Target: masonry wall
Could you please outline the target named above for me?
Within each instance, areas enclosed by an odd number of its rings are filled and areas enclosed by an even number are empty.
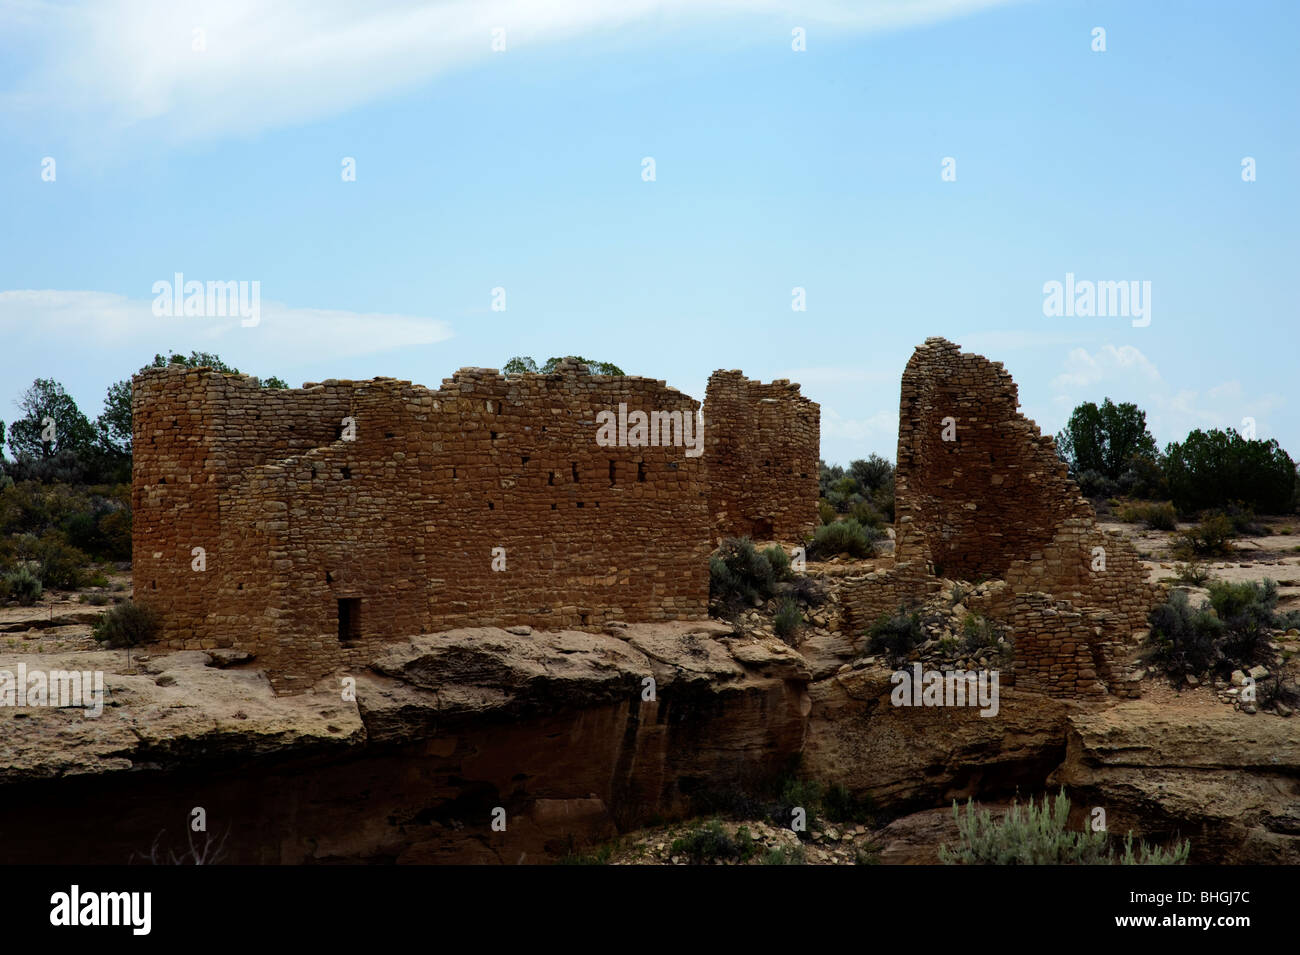
[[[600,447],[595,413],[619,407],[697,414],[699,403],[655,380],[563,373],[505,378],[490,370],[464,369],[435,391],[403,381],[331,382],[283,391],[259,390],[251,379],[174,367],[147,371],[135,379],[135,552],[137,599],[163,611],[168,644],[183,647],[238,647],[256,652],[279,689],[299,688],[340,666],[363,664],[384,641],[459,626],[528,624],[541,627],[597,627],[607,622],[697,618],[707,614],[709,526],[704,457],[687,457],[684,447]],[[339,600],[361,600],[359,637],[339,639]],[[207,547],[207,571],[192,570],[191,546]],[[355,441],[341,437],[345,416],[354,420]]]
[[[1099,530],[1092,507],[1068,475],[1052,441],[1018,413],[1018,388],[1001,364],[965,352],[943,338],[931,338],[916,349],[902,376],[896,488],[896,566],[926,567],[937,576],[971,581],[983,577],[1006,581],[985,596],[968,598],[970,608],[1009,625],[1014,639],[1017,686],[1066,697],[1089,697],[1111,691],[1129,694],[1121,664],[1131,632],[1144,628],[1149,610],[1161,598],[1132,546],[1120,535]],[[886,599],[892,600],[917,573],[910,571],[863,582],[851,595],[854,622],[858,625]]]
[[[1019,415],[1017,386],[1001,364],[964,352],[942,338],[930,338],[915,350],[902,378],[896,486],[897,559],[930,562],[939,576],[968,579],[1003,576],[1011,564],[1051,542],[1060,523],[1071,517],[1093,517],[1091,508],[1070,479],[1050,437],[1041,436],[1035,424]]]
[[[768,384],[747,379],[740,371],[719,371],[709,378],[704,407],[706,443],[709,472],[709,508],[716,537],[746,536],[759,540],[803,541],[816,527],[820,446],[820,406],[800,394],[799,386],[781,378]]]
[[[898,612],[900,607],[911,609],[922,603],[940,588],[939,580],[926,573],[924,565],[914,562],[903,562],[859,577],[843,579],[839,584],[839,597],[845,621],[855,635],[867,630],[883,615],[892,615]]]

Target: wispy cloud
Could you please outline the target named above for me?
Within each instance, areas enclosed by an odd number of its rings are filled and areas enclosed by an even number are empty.
[[[68,3],[0,0],[0,52],[13,64],[14,82],[0,93],[4,112],[21,116],[26,123],[61,122],[69,116],[110,129],[146,125],[159,140],[179,141],[241,135],[338,113],[498,55],[633,25],[638,35],[652,35],[707,21],[725,20],[743,30],[772,32],[773,42],[788,43],[792,25],[837,32],[879,30],[933,22],[1009,2],[1005,0],[546,0],[366,0],[219,0],[78,0]],[[504,29],[506,53],[492,51],[493,29]]]
[[[452,326],[443,320],[413,316],[297,307],[263,300],[259,324],[244,328],[239,317],[158,317],[153,314],[152,301],[132,299],[119,294],[98,291],[0,290],[0,334],[6,342],[25,346],[31,355],[56,345],[62,356],[78,355],[91,364],[105,348],[139,354],[171,349],[216,351],[236,362],[275,353],[295,364],[383,352],[406,347],[435,344],[453,336]]]

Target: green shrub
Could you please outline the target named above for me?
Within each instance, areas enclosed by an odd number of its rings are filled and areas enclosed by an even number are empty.
[[[671,844],[670,851],[673,856],[684,855],[695,865],[729,861],[746,861],[755,853],[755,845],[746,828],[740,838],[733,838],[718,820],[713,820],[703,826],[677,839]]]
[[[985,648],[996,647],[1000,637],[1004,636],[1003,630],[981,615],[969,613],[963,619],[962,629],[965,647],[968,652],[976,652]]]
[[[872,626],[868,632],[868,648],[871,653],[883,653],[895,660],[904,657],[912,650],[924,642],[925,638],[918,613],[913,612],[909,613],[901,603],[898,612],[893,615],[882,615]]]
[[[874,528],[880,528],[885,522],[883,517],[872,502],[864,499],[851,503],[848,509],[848,514],[850,518],[857,521],[865,527]]]
[[[1150,629],[1149,633],[1147,659],[1173,676],[1204,673],[1219,665],[1221,657],[1218,647],[1224,628],[1223,622],[1210,612],[1207,604],[1193,610],[1184,591],[1174,591],[1166,603],[1152,609],[1148,618]]]
[[[615,848],[610,844],[605,844],[589,851],[583,852],[570,852],[560,858],[555,864],[562,865],[609,865]]]
[[[33,572],[28,564],[24,563],[4,576],[5,588],[9,596],[20,604],[26,606],[33,604],[42,596],[43,587],[38,575]]]
[[[819,520],[821,524],[830,524],[837,520],[838,513],[832,504],[823,497],[818,501],[818,510]]]
[[[92,631],[93,638],[111,648],[130,648],[150,643],[157,639],[161,629],[161,620],[158,614],[150,608],[129,601],[118,605],[102,614],[93,624]]]
[[[821,818],[824,788],[817,781],[791,777],[786,779],[782,787],[776,810],[772,815],[772,821],[778,825],[787,826],[792,822],[794,809],[799,808],[803,809],[805,814],[804,818],[809,831]]]
[[[1175,563],[1173,568],[1178,581],[1196,586],[1203,586],[1210,578],[1211,574],[1209,565],[1202,561],[1190,560],[1186,562]]]
[[[1160,502],[1126,506],[1121,510],[1120,519],[1128,523],[1143,523],[1148,529],[1167,530],[1175,530],[1177,525],[1177,512],[1170,502]]]
[[[1213,513],[1204,517],[1200,523],[1181,532],[1173,547],[1174,554],[1184,558],[1220,556],[1230,555],[1233,551],[1234,532],[1230,521],[1223,513]]]
[[[765,549],[762,553],[772,569],[773,579],[777,581],[787,580],[790,576],[791,559],[781,546],[774,544]]]
[[[865,824],[874,822],[878,814],[878,808],[872,796],[855,797],[843,783],[835,783],[827,787],[821,801],[822,812],[827,820],[837,823],[852,823]]]
[[[1270,629],[1278,624],[1275,613],[1278,600],[1277,584],[1270,579],[1260,583],[1249,581],[1236,582],[1216,581],[1208,584],[1210,604],[1226,628],[1221,644],[1222,653],[1228,661],[1247,663],[1260,658],[1270,638]]]
[[[763,857],[762,862],[766,865],[806,865],[806,851],[802,845],[797,845],[772,847]]]
[[[874,555],[874,542],[884,536],[882,532],[872,528],[864,528],[857,520],[849,519],[817,527],[812,541],[807,550],[808,557],[815,559],[825,559],[841,554],[848,554],[859,559]]]
[[[32,534],[25,534],[18,540],[18,549],[23,559],[33,563],[34,570],[45,588],[72,590],[82,585],[84,577],[83,568],[88,562],[87,555],[68,545],[62,533],[54,529],[48,529],[39,538]]]
[[[774,619],[774,633],[783,640],[787,640],[795,634],[803,622],[803,616],[797,604],[792,600],[786,599],[782,603]]]
[[[725,541],[710,559],[710,597],[730,612],[761,603],[773,595],[777,577],[769,558],[758,551],[749,538],[730,538]]]
[[[1149,615],[1150,630],[1145,658],[1176,678],[1189,673],[1198,675],[1212,672],[1225,675],[1235,668],[1247,668],[1266,657],[1271,629],[1288,625],[1289,615],[1277,615],[1278,592],[1276,583],[1267,579],[1264,583],[1216,581],[1209,583],[1210,598],[1197,609],[1191,608],[1185,592],[1175,591],[1166,603],[1154,608]]]
[[[1140,843],[1138,853],[1133,854],[1131,834],[1125,839],[1125,853],[1116,860],[1106,832],[1074,831],[1066,828],[1071,804],[1062,789],[1050,806],[1045,794],[1040,808],[1031,798],[1026,808],[1014,802],[1001,819],[996,821],[988,810],[977,810],[972,800],[968,801],[964,817],[954,799],[953,814],[959,828],[959,843],[954,846],[940,846],[940,860],[946,864],[985,865],[1064,865],[1128,863],[1182,864],[1186,862],[1190,847],[1186,840],[1167,853]]]

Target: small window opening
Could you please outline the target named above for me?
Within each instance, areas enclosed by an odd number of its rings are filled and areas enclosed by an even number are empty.
[[[341,469],[341,475],[344,480],[350,480],[352,476],[351,470],[349,466],[343,466]]]
[[[530,456],[526,455],[521,455],[521,466],[527,465],[530,460]]]
[[[340,642],[346,642],[361,639],[361,598],[338,598],[338,634]]]
[[[571,467],[572,479],[574,483],[578,483],[580,481],[576,462],[572,462]]]
[[[555,472],[551,471],[548,475],[548,485],[553,486],[555,482]]]
[[[644,461],[638,461],[638,466],[637,481],[644,483],[646,480],[646,473]]]
[[[614,487],[616,482],[616,462],[612,458],[609,462],[609,486]]]
[[[488,509],[490,510],[494,510],[495,506],[494,502],[488,502]]]

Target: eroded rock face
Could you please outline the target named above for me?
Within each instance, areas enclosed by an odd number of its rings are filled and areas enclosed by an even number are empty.
[[[841,783],[858,795],[870,795],[880,807],[898,811],[927,808],[972,796],[1012,792],[1018,784],[1033,790],[1063,757],[1069,704],[1053,698],[1002,687],[997,717],[982,717],[975,707],[904,707],[891,705],[890,669],[874,666],[850,670],[810,685],[811,712],[801,768],[812,778]]]
[[[309,692],[277,698],[261,671],[217,667],[206,653],[186,652],[148,658],[137,675],[118,673],[126,661],[120,652],[25,658],[29,666],[104,669],[109,703],[98,720],[69,709],[0,710],[0,789],[6,796],[0,819],[8,861],[124,862],[149,848],[164,829],[179,839],[191,806],[205,806],[215,832],[233,827],[226,862],[289,863],[332,860],[421,862],[542,861],[611,836],[618,828],[686,812],[692,792],[728,789],[781,772],[802,748],[808,709],[806,665],[780,641],[736,639],[719,623],[684,623],[624,627],[619,636],[573,632],[517,634],[482,627],[422,637],[386,647],[371,669],[326,677]],[[355,701],[343,699],[343,677],[355,679]],[[505,832],[491,830],[492,813],[504,809]],[[0,656],[0,669],[16,666],[18,656]],[[67,844],[51,846],[51,831]]]
[[[1105,808],[1110,832],[1133,830],[1150,836],[1178,836],[1192,840],[1192,863],[1300,863],[1300,725],[1293,720],[1242,713],[1216,705],[1164,707],[1143,701],[1129,701],[1111,707],[1080,712],[1070,716],[1067,753],[1063,765],[1048,779],[1051,786],[1064,785],[1076,794],[1074,809],[1080,816],[1096,805]]]

